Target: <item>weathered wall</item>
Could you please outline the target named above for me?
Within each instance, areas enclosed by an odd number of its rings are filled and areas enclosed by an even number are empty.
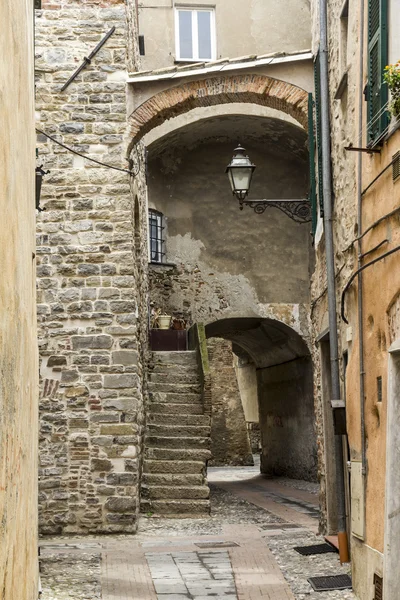
[[[211,383],[211,403],[212,407],[211,418],[211,449],[212,457],[209,463],[211,466],[224,465],[252,465],[253,461],[244,412],[233,362],[232,343],[226,340],[213,338],[207,340],[210,365]]]
[[[311,362],[307,357],[284,365],[257,370],[261,435],[262,441],[261,472],[270,475],[280,475],[308,481],[315,481],[317,477],[317,456],[314,426],[314,416]]]
[[[386,442],[387,379],[388,347],[399,335],[399,329],[395,315],[400,286],[398,271],[399,254],[393,254],[363,272],[363,321],[362,326],[364,342],[366,475],[365,480],[365,521],[361,519],[366,528],[362,540],[350,534],[353,569],[353,585],[358,598],[367,600],[374,595],[373,576],[375,572],[382,575],[382,554],[384,547],[384,516],[386,475],[384,465]],[[366,103],[362,101],[363,119],[363,130],[361,138],[358,129],[358,97],[364,91],[359,89],[359,30],[360,26],[359,5],[350,3],[347,52],[348,86],[339,102],[333,98],[343,71],[343,54],[338,33],[339,16],[343,3],[338,0],[329,4],[329,44],[331,111],[332,115],[331,132],[334,196],[334,233],[337,293],[337,305],[340,306],[340,295],[347,281],[356,268],[357,252],[369,254],[361,261],[365,264],[397,246],[400,238],[397,215],[385,218],[363,238],[361,249],[354,240],[359,233],[357,226],[357,197],[356,156],[343,150],[351,142],[355,145],[366,146]],[[346,294],[345,309],[349,325],[339,319],[339,353],[348,352],[348,365],[342,393],[346,390],[347,426],[351,462],[360,463],[362,446],[361,417],[357,279]],[[363,231],[397,207],[400,196],[399,183],[393,183],[389,169],[363,197],[362,206]],[[316,267],[313,279],[312,299],[314,329],[317,336],[325,329],[327,312],[324,237],[317,234]],[[362,180],[360,184],[362,190],[388,165],[399,146],[399,131],[390,134],[382,146],[380,154],[362,157]],[[397,27],[394,19],[389,22],[389,61],[396,62],[399,57],[395,55]],[[380,403],[377,397],[377,377],[382,377],[383,398]],[[362,89],[367,82],[367,52],[365,46]],[[399,13],[397,0],[389,0],[389,14]],[[321,384],[319,368],[316,368],[315,389],[320,390]],[[352,502],[353,518],[359,513],[359,503]],[[315,19],[314,47],[318,38]],[[365,15],[365,32],[367,29],[367,9]],[[316,1],[312,10],[317,16]],[[344,368],[341,363],[342,377]]]
[[[38,218],[38,300],[41,385],[40,476],[40,526],[43,533],[131,532],[136,530],[143,426],[143,399],[146,384],[143,366],[144,342],[146,338],[146,308],[147,218],[145,202],[143,171],[134,179],[127,174],[88,162],[40,136],[39,159],[50,172],[46,178],[42,194],[44,211]],[[126,106],[125,83],[127,64],[136,64],[127,29],[135,25],[130,4],[126,13],[123,3],[102,4],[73,2],[59,10],[54,4],[36,14],[36,48],[38,126],[68,146],[112,166],[126,168],[125,155]],[[82,74],[62,94],[59,88],[113,25],[116,31]],[[134,151],[132,169],[138,169],[137,155]],[[127,39],[131,54],[126,55]],[[142,154],[140,164],[143,170],[144,158]]]
[[[276,209],[270,209],[263,215],[256,215],[249,207],[239,212],[237,200],[233,200],[224,168],[231,158],[235,142],[227,141],[237,132],[240,137],[245,129],[254,126],[254,137],[248,134],[250,158],[259,166],[253,181],[251,194],[253,198],[274,197],[300,197],[306,193],[307,184],[306,157],[304,153],[304,135],[298,127],[291,131],[296,138],[293,142],[294,156],[265,154],[256,135],[276,135],[274,149],[279,152],[277,140],[284,142],[281,138],[289,124],[254,123],[225,116],[214,125],[207,123],[193,133],[194,124],[189,130],[192,140],[179,134],[168,136],[149,162],[149,203],[165,215],[166,231],[166,261],[176,266],[151,266],[151,299],[155,307],[186,318],[190,322],[199,321],[207,323],[218,318],[275,314],[278,319],[290,321],[296,312],[305,332],[308,326],[299,305],[306,305],[308,300],[309,274],[309,226],[296,224]],[[196,136],[203,137],[204,143],[199,143]],[[217,134],[221,143],[213,141]]]
[[[234,349],[234,366],[245,417],[252,453],[258,453],[261,447],[261,439],[259,423],[259,415],[256,368],[250,359],[241,352],[238,357],[236,356],[237,346]]]
[[[277,3],[272,0],[251,0],[245,3],[238,0],[217,0],[209,4],[216,9],[217,58],[236,57],[251,54],[263,54],[280,51],[287,52],[309,48],[311,43],[310,28],[310,6],[308,0],[288,0],[284,3]],[[145,70],[172,66],[175,60],[175,36],[174,13],[170,0],[162,0],[156,4],[151,0],[145,0],[140,3],[139,18],[139,31],[145,38],[146,54],[141,61]],[[185,6],[200,6],[196,0],[185,1]],[[265,26],[268,22],[268,36],[265,35]]]
[[[0,3],[0,17],[2,25],[0,40],[0,209],[3,216],[3,226],[0,230],[0,262],[1,266],[0,287],[0,538],[0,599],[36,600],[38,591],[37,526],[37,395],[38,391],[36,325],[34,296],[35,284],[35,230],[34,151],[33,20],[33,6],[30,0],[5,1]]]

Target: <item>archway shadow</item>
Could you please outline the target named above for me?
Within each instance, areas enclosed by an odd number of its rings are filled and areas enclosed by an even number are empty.
[[[279,476],[308,481],[317,481],[317,451],[314,424],[315,420],[314,413],[312,366],[311,356],[305,340],[293,329],[280,321],[269,318],[240,318],[221,319],[205,326],[207,338],[221,338],[232,343],[233,352],[240,356],[243,352],[248,356],[255,372],[261,439],[261,455],[260,472],[267,476]],[[212,426],[212,447],[220,432]],[[246,411],[247,394],[242,392],[242,402]],[[217,371],[213,378],[218,379],[219,375]]]

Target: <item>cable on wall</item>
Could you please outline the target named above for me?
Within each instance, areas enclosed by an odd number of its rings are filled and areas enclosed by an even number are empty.
[[[85,155],[62,143],[52,136],[37,128],[36,127],[36,132],[41,134],[53,142],[66,149],[66,150],[87,160],[107,168],[127,173],[135,178],[139,174],[140,170],[140,160],[139,153],[137,153],[138,166],[136,172],[131,170],[113,166],[98,160],[89,157]]]

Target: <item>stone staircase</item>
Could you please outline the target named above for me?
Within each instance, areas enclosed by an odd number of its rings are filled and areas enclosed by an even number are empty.
[[[204,414],[201,396],[201,387],[196,358],[196,352],[185,351],[183,352],[153,352],[149,372],[149,393],[150,403],[148,409],[145,442],[145,455],[141,491],[141,511],[150,515],[176,518],[201,517],[207,516],[210,512],[209,489],[206,477],[206,464],[210,457],[210,417]]]

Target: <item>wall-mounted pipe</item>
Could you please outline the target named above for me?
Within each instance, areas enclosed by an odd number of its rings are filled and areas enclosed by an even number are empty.
[[[361,453],[362,470],[364,489],[365,493],[366,459],[366,441],[365,418],[365,382],[364,359],[364,334],[363,329],[364,319],[363,296],[363,274],[361,269],[363,252],[362,245],[363,222],[362,217],[362,199],[363,195],[362,186],[362,161],[363,157],[361,153],[358,155],[357,168],[357,204],[358,242],[358,329],[359,351],[359,393],[360,415]],[[363,128],[364,82],[364,0],[360,0],[360,30],[359,41],[360,45],[359,60],[359,90],[358,107],[359,113],[358,120],[359,138],[362,141]]]
[[[330,133],[329,98],[328,46],[327,31],[327,0],[320,0],[320,66],[321,100],[322,164],[323,185],[325,250],[326,258],[329,318],[331,367],[331,387],[332,393],[331,397],[333,401],[340,399],[340,383],[338,343],[336,299],[335,266],[333,242],[331,164]],[[335,434],[336,489],[339,551],[341,563],[348,562],[349,558],[347,533],[346,528],[346,510],[344,476],[344,467],[342,434]]]

